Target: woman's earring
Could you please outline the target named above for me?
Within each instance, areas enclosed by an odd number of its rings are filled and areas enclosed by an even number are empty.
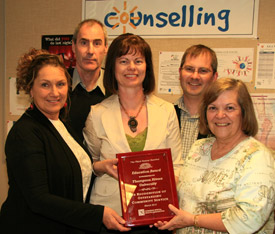
[[[65,102],[63,107],[66,108],[67,106],[67,102]]]
[[[34,109],[33,98],[34,97],[31,97],[31,101],[30,108],[32,111]]]

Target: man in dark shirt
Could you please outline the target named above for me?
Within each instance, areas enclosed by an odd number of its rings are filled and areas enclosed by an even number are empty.
[[[105,26],[100,21],[93,19],[89,19],[81,22],[76,28],[73,36],[72,49],[76,58],[76,67],[73,74],[72,81],[72,92],[70,96],[71,102],[69,114],[70,123],[73,128],[82,141],[83,139],[82,129],[84,128],[86,119],[90,111],[90,106],[101,102],[105,97],[105,90],[103,86],[103,79],[104,71],[101,66],[108,49],[107,40],[107,34]]]

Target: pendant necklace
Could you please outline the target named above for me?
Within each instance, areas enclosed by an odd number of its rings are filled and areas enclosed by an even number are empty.
[[[145,95],[142,103],[136,115],[134,116],[130,116],[122,104],[120,100],[120,99],[119,97],[119,102],[124,112],[125,112],[129,119],[128,124],[129,127],[132,132],[136,132],[137,131],[138,121],[136,119],[138,116],[145,102]]]

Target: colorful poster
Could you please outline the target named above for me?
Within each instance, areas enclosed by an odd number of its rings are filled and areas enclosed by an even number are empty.
[[[224,77],[233,78],[241,80],[244,82],[252,82],[253,78],[253,73],[254,49],[252,48],[214,48],[213,50],[215,51],[218,59],[218,76],[219,78]]]
[[[61,55],[63,59],[63,61],[71,76],[72,76],[73,69],[75,68],[76,62],[74,54],[72,50],[72,39],[73,35],[46,35],[42,36],[42,49],[48,50],[49,52],[54,54]]]

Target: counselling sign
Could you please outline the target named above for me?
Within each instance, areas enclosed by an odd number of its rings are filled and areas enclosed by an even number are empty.
[[[257,30],[258,16],[259,0],[192,0],[188,1],[184,0],[101,0],[83,0],[83,19],[95,18],[103,22],[107,29],[108,37],[112,38],[126,32],[133,33],[147,38],[196,37],[232,37],[257,38]]]

